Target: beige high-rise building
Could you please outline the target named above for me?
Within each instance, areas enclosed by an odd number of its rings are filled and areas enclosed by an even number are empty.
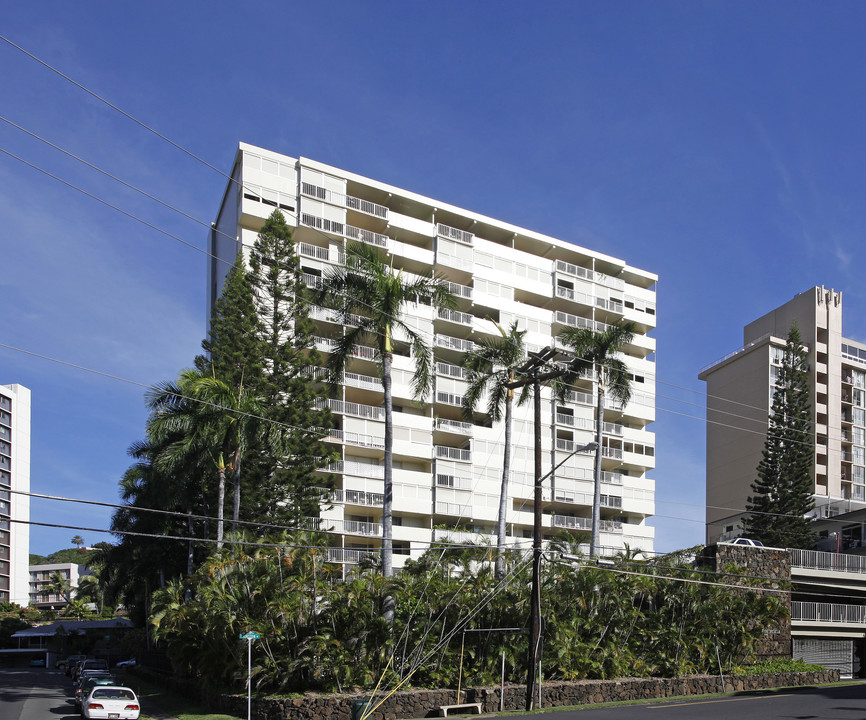
[[[762,455],[767,430],[775,380],[783,355],[787,334],[795,321],[807,352],[812,405],[815,452],[813,469],[816,516],[823,517],[866,507],[866,345],[843,337],[842,293],[820,286],[803,293],[744,327],[744,346],[700,371],[699,378],[707,382],[706,526],[708,543],[741,535],[741,522]]]
[[[394,559],[396,567],[444,536],[458,541],[494,543],[503,452],[503,426],[488,423],[481,412],[469,423],[460,410],[466,387],[462,362],[481,337],[500,337],[495,321],[504,328],[517,321],[531,350],[553,345],[558,331],[567,327],[602,329],[618,320],[633,320],[638,330],[623,356],[633,376],[633,399],[623,408],[608,401],[604,422],[601,545],[606,553],[625,547],[652,552],[654,532],[646,521],[654,512],[654,480],[647,475],[655,467],[655,374],[656,276],[616,258],[302,157],[297,159],[241,143],[210,239],[209,310],[220,294],[225,276],[240,249],[250,249],[265,219],[278,207],[292,226],[307,284],[314,288],[342,258],[348,241],[364,242],[379,248],[393,266],[408,274],[433,272],[449,281],[460,308],[436,313],[428,305],[407,308],[407,321],[435,348],[435,389],[424,408],[413,402],[412,381],[414,362],[404,342],[394,357]],[[338,397],[327,401],[338,422],[329,437],[342,458],[328,469],[336,483],[331,492],[333,507],[308,520],[308,526],[336,531],[332,560],[349,564],[380,546],[383,481],[383,395],[373,347],[358,347]],[[548,388],[543,392],[543,448],[547,469],[566,461],[545,485],[543,535],[548,538],[562,531],[585,536],[590,529],[593,485],[591,456],[570,453],[593,440],[595,394],[592,377],[578,382],[567,402],[556,402]],[[510,547],[531,547],[533,508],[532,403],[515,411],[507,524]],[[324,308],[313,307],[310,314],[317,327],[316,347],[326,357],[343,329]]]

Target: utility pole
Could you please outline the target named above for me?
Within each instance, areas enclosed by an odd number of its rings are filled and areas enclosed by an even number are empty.
[[[594,442],[576,450],[558,464],[546,475],[542,475],[541,410],[541,387],[542,383],[567,374],[569,370],[560,368],[544,370],[548,364],[560,351],[547,347],[537,353],[530,353],[530,357],[518,371],[526,379],[507,384],[508,388],[521,388],[531,383],[533,387],[534,415],[534,468],[535,472],[534,487],[533,558],[530,611],[529,645],[527,663],[526,704],[525,710],[529,711],[533,709],[536,675],[541,638],[541,588],[540,573],[542,550],[542,482],[575,453],[595,447]]]

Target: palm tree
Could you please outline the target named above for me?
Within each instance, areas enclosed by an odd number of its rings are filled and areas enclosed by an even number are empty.
[[[357,345],[367,343],[372,344],[376,352],[384,394],[385,435],[384,466],[384,496],[382,516],[382,569],[384,577],[391,577],[393,570],[392,525],[392,464],[393,432],[392,383],[391,373],[395,334],[406,336],[416,363],[413,382],[416,399],[423,401],[429,392],[433,377],[433,352],[421,334],[403,320],[406,305],[419,303],[430,304],[436,309],[453,308],[456,302],[445,281],[430,275],[408,277],[385,262],[377,250],[363,243],[353,243],[348,246],[344,264],[331,270],[324,279],[323,286],[317,294],[316,301],[336,311],[337,319],[345,328],[328,360],[329,380],[333,389],[341,384],[344,373]],[[386,601],[385,618],[392,622],[393,610]]]
[[[44,588],[43,592],[47,591],[63,598],[67,604],[72,603],[72,592],[74,589],[69,579],[60,571],[54,571],[49,578],[49,582]]]
[[[497,542],[496,575],[501,579],[505,573],[505,557],[507,490],[510,476],[512,413],[515,390],[507,385],[514,382],[516,370],[527,360],[524,339],[526,331],[519,331],[516,320],[507,331],[496,323],[502,338],[484,338],[477,341],[474,351],[467,356],[463,366],[467,372],[468,388],[463,401],[464,414],[471,421],[475,407],[486,393],[487,399],[487,414],[494,423],[504,418],[504,450],[497,530]],[[524,386],[518,403],[522,404],[528,396],[528,386]]]
[[[217,500],[217,550],[222,548],[224,533],[224,498],[227,471],[234,471],[233,515],[233,531],[237,530],[240,503],[241,463],[245,452],[254,440],[264,439],[269,447],[280,448],[280,428],[263,420],[259,399],[242,386],[235,388],[214,376],[195,370],[185,370],[176,383],[164,383],[148,394],[148,405],[152,411],[148,424],[148,434],[154,444],[166,443],[157,457],[157,465],[166,470],[195,465],[197,459],[207,459],[216,471],[218,483]]]
[[[79,535],[75,535],[71,541],[81,552],[83,550],[83,546],[85,542],[83,538]]]
[[[631,321],[615,323],[607,326],[600,332],[586,328],[566,328],[559,333],[558,340],[576,357],[571,367],[577,371],[589,369],[593,371],[596,382],[597,401],[596,410],[596,443],[594,469],[594,485],[590,555],[596,558],[599,547],[601,469],[605,395],[606,391],[623,408],[631,398],[631,383],[628,366],[616,355],[633,340],[636,325]],[[577,373],[570,373],[560,385],[559,394],[566,395],[567,385],[577,377]]]

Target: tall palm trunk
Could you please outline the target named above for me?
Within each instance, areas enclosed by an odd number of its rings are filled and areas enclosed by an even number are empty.
[[[598,367],[597,390],[596,431],[596,440],[597,446],[595,450],[594,477],[590,554],[593,558],[598,556],[600,536],[600,501],[603,429],[604,407],[604,383],[601,375],[602,369]]]
[[[225,483],[225,466],[221,461],[218,468],[218,487],[217,510],[217,550],[221,550],[223,546],[224,528],[224,505]]]
[[[241,462],[240,447],[235,454],[233,463],[234,469],[233,509],[233,517],[232,532],[236,533],[238,529],[240,499],[241,477]]]
[[[393,498],[393,417],[391,368],[393,359],[389,347],[382,355],[382,382],[384,394],[385,432],[384,470],[382,524],[382,568],[384,577],[391,577],[393,573],[392,508]],[[387,595],[383,602],[383,617],[389,625],[393,624],[395,611],[393,597]],[[390,343],[390,338],[386,336],[386,342]]]
[[[497,531],[497,544],[498,552],[496,562],[496,576],[501,579],[505,576],[506,517],[507,511],[508,487],[510,473],[511,451],[512,411],[514,391],[509,389],[506,396],[504,415],[504,439],[503,470],[501,482]]]

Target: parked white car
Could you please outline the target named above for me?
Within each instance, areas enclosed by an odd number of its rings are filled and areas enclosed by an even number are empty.
[[[742,537],[738,537],[731,541],[730,540],[730,544],[742,545],[756,547],[764,547],[763,543],[760,541]]]
[[[89,720],[106,720],[110,719],[127,720],[138,720],[140,713],[140,705],[137,697],[133,690],[127,687],[115,686],[96,686],[90,692],[86,699],[82,702],[81,709],[83,717]]]

